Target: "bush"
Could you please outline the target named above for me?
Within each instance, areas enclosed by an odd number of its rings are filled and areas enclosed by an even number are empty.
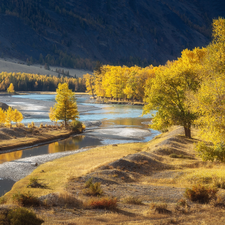
[[[77,120],[73,120],[69,125],[71,130],[75,132],[83,132],[84,129],[85,131],[85,125],[81,123],[81,122]]]
[[[0,220],[0,224],[9,225],[41,225],[44,221],[41,219],[37,218],[37,216],[32,212],[24,208],[18,208],[14,209],[10,209],[8,212],[6,211],[2,214],[1,212],[0,216],[1,214]]]
[[[143,204],[141,200],[139,198],[132,196],[127,196],[129,197],[125,197],[122,201],[123,201],[123,203],[131,204],[142,205]]]
[[[194,185],[191,189],[189,188],[186,189],[184,196],[188,199],[195,202],[204,203],[208,203],[211,199],[215,198],[216,194],[218,191],[218,189],[216,187],[204,186],[200,184],[196,185]]]
[[[29,185],[28,183],[27,187],[36,188],[47,188],[47,185],[39,182],[37,178],[31,177],[30,180]]]
[[[202,159],[204,161],[212,161],[216,160],[221,162],[225,162],[225,144],[221,143],[219,143],[216,145],[212,146],[208,146],[204,143],[203,142],[199,142],[195,147],[195,149],[198,153],[198,154]]]
[[[14,194],[12,198],[13,198],[13,201],[22,206],[39,206],[40,204],[40,202],[38,198],[34,196],[29,192],[27,193],[23,193],[25,194],[18,193]]]
[[[91,183],[89,185],[88,189],[84,189],[83,192],[85,195],[89,195],[96,196],[100,195],[104,192],[103,191],[101,188],[101,184],[100,182],[92,183],[92,180]]]
[[[104,197],[102,198],[92,199],[87,202],[86,205],[87,208],[100,209],[116,209],[117,205],[117,198],[114,198]]]
[[[85,188],[89,188],[92,183],[93,185],[93,178],[89,178],[85,183]]]

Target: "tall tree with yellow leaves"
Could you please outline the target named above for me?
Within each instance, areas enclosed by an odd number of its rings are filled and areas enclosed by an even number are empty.
[[[145,100],[147,104],[144,107],[144,114],[148,113],[152,110],[157,110],[157,111],[153,119],[153,123],[151,127],[158,130],[162,130],[172,125],[180,125],[184,127],[185,135],[186,137],[191,138],[191,126],[196,118],[196,114],[190,110],[189,102],[187,100],[186,93],[189,91],[196,91],[198,88],[201,80],[198,75],[198,71],[201,67],[200,60],[201,62],[201,58],[205,56],[205,49],[195,49],[192,51],[186,49],[182,53],[182,57],[176,61],[172,62],[168,62],[166,66],[162,67],[156,71],[156,76],[148,82],[148,86],[146,86],[145,95]]]
[[[54,106],[51,110],[49,115],[51,120],[55,121],[62,120],[64,121],[64,125],[67,126],[68,121],[71,120],[77,120],[75,119],[79,118],[79,113],[77,109],[77,105],[75,95],[75,93],[70,90],[67,83],[62,83],[64,84],[59,83],[58,87],[56,90],[57,94],[55,99],[57,103]]]
[[[200,87],[196,93],[191,96],[191,105],[192,111],[196,112],[199,116],[195,123],[199,127],[202,132],[202,136],[216,145],[220,143],[225,143],[225,80],[224,76],[225,70],[225,19],[220,18],[213,21],[213,40],[211,44],[207,48],[207,55],[204,62],[203,75],[202,74],[203,79]]]

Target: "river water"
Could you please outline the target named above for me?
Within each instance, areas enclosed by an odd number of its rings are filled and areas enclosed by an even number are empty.
[[[157,131],[151,130],[147,127],[151,119],[149,115],[142,116],[142,106],[110,104],[96,104],[90,100],[88,95],[76,95],[78,106],[91,106],[93,110],[81,113],[79,120],[89,125],[83,134],[76,135],[64,140],[59,140],[51,143],[6,153],[0,154],[0,163],[1,163],[27,157],[45,154],[49,154],[58,152],[76,150],[90,146],[135,142],[147,142],[160,133]],[[55,95],[48,95],[32,94],[30,95],[22,95],[12,96],[15,98],[28,98],[32,100],[39,100],[41,105],[41,101],[46,101],[55,102]],[[46,123],[50,122],[48,115],[40,117],[33,115],[24,119],[22,122],[26,124],[32,122],[39,123],[41,122]],[[15,181],[7,179],[0,179],[0,196],[10,189]],[[92,122],[92,126],[90,126],[90,121]]]

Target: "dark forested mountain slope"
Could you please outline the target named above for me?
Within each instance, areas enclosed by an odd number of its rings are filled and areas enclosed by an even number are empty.
[[[92,68],[97,60],[103,63],[120,64],[138,64],[142,65],[154,63],[155,64],[162,64],[179,56],[182,49],[187,48],[191,49],[197,46],[206,46],[211,40],[211,24],[213,18],[225,17],[225,2],[220,0],[115,0],[1,0],[0,5],[0,57],[13,57],[26,60],[30,63],[34,61],[38,61],[42,63],[46,62],[53,65],[59,65],[78,68]]]

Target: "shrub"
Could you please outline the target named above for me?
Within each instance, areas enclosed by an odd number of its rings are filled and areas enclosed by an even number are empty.
[[[89,178],[85,183],[85,188],[89,188],[92,183],[93,185],[93,178]]]
[[[30,181],[28,185],[27,186],[27,187],[36,188],[47,188],[47,185],[39,182],[37,178],[32,177],[31,179],[30,177]]]
[[[83,125],[80,121],[76,120],[72,120],[74,121],[71,121],[69,125],[71,130],[75,132],[81,132],[85,129],[85,125]]]
[[[18,225],[41,225],[44,221],[41,219],[37,218],[37,216],[32,212],[24,208],[18,208],[14,209],[11,209],[8,213],[7,217],[5,219],[6,223],[3,224]],[[0,224],[2,224],[1,221],[0,219]]]
[[[25,194],[18,193],[14,194],[12,198],[13,198],[13,201],[22,206],[39,206],[40,204],[40,202],[38,198],[34,196],[29,192],[27,193],[23,193]]]
[[[215,198],[216,194],[218,191],[218,189],[216,187],[204,186],[200,184],[196,184],[198,185],[195,185],[191,188],[187,188],[184,195],[189,200],[201,203],[208,203],[211,199]]]
[[[221,143],[219,143],[213,146],[209,146],[202,142],[200,142],[195,146],[195,150],[199,153],[198,154],[202,159],[204,161],[212,161],[216,160],[221,162],[225,162],[225,144]]]
[[[128,196],[126,197],[121,201],[124,203],[131,204],[142,205],[143,204],[141,200],[139,198],[132,196]]]
[[[44,126],[42,122],[39,127],[40,128],[44,128]]]
[[[97,196],[102,194],[103,192],[103,190],[101,188],[101,183],[99,182],[93,183],[91,182],[88,188],[89,189],[85,189],[84,188],[83,193],[87,195]]]
[[[87,208],[100,209],[116,209],[117,205],[117,198],[114,198],[104,197],[102,198],[92,199],[87,202],[86,205]]]

